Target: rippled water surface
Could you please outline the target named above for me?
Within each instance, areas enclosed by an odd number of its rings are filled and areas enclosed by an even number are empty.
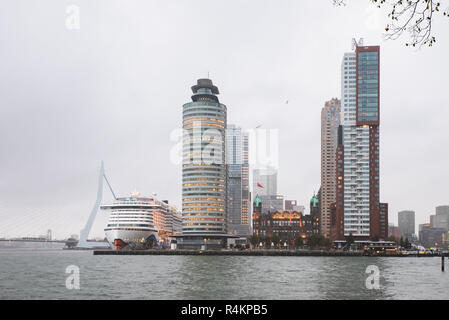
[[[449,271],[441,272],[439,258],[326,257],[249,257],[227,256],[94,256],[91,251],[66,251],[58,249],[11,249],[0,249],[0,299],[301,299],[449,299]],[[68,265],[77,265],[80,271],[80,290],[68,290],[65,283],[68,276],[65,272]],[[378,266],[380,273],[380,288],[376,290],[368,290],[365,283],[368,276],[366,270],[369,265]]]

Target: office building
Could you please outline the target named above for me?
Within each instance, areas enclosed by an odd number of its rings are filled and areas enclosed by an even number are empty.
[[[253,193],[262,196],[268,196],[277,195],[277,170],[272,167],[268,167],[263,169],[257,169],[253,170]]]
[[[218,100],[219,89],[209,79],[199,79],[192,89],[193,93],[191,97],[192,101],[183,105],[183,127],[184,131],[183,140],[182,187],[182,210],[183,226],[179,244],[183,247],[199,247],[203,245],[210,247],[221,246],[227,233],[226,220],[226,197],[227,193],[225,155],[225,132],[227,124],[227,107]]]
[[[250,203],[249,180],[248,144],[248,134],[243,132],[241,128],[234,125],[228,125],[226,132],[226,151],[227,173],[227,233],[242,236],[246,236],[250,235]]]
[[[449,206],[440,206],[436,207],[436,213],[433,219],[433,226],[437,228],[441,228],[447,230],[449,230]]]
[[[448,245],[445,245],[445,241],[443,241],[447,239],[447,230],[441,228],[437,228],[433,227],[429,224],[420,225],[419,236],[419,241],[422,246],[426,248],[442,248],[444,244],[446,249]]]
[[[408,238],[406,239],[412,240],[415,233],[415,212],[410,210],[403,210],[405,211],[400,211],[398,214],[398,225],[400,237],[404,239]]]

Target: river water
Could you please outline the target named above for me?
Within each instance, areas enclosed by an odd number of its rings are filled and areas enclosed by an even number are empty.
[[[229,256],[94,256],[92,251],[69,251],[58,249],[9,249],[0,249],[0,299],[293,299],[297,300],[312,299],[449,299],[449,267],[446,272],[441,272],[441,258],[351,257],[251,257]],[[72,265],[78,267],[80,288],[69,290],[66,286],[66,279],[71,275],[66,272],[66,268]],[[366,272],[368,267],[379,271],[379,287],[371,274]]]

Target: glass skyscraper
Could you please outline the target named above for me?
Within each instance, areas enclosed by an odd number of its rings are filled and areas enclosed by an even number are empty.
[[[248,236],[250,233],[250,226],[251,226],[249,214],[250,210],[249,173],[248,148],[248,133],[244,132],[241,128],[234,125],[228,125],[226,136],[226,150],[227,172],[227,221],[228,233],[241,236]]]
[[[218,97],[219,91],[210,79],[199,79],[192,89],[192,101],[183,105],[183,165],[182,174],[183,178],[182,193],[182,210],[183,224],[181,245],[185,247],[197,247],[203,244],[220,246],[227,231],[226,224],[226,196],[227,192],[225,154],[225,132],[227,124],[227,110],[225,105],[220,103]]]

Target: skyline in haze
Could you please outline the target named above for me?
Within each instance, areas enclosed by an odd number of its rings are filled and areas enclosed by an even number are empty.
[[[431,48],[413,49],[405,47],[403,38],[393,41],[382,41],[386,13],[367,1],[351,1],[344,7],[334,7],[330,0],[316,3],[289,1],[249,1],[245,2],[181,1],[170,3],[159,1],[96,1],[46,1],[36,2],[16,1],[1,4],[0,16],[0,100],[2,115],[0,122],[0,145],[3,151],[0,168],[0,237],[38,235],[51,228],[55,237],[62,238],[78,232],[84,227],[95,200],[100,162],[104,160],[106,174],[117,196],[125,196],[135,189],[145,196],[154,193],[181,208],[181,165],[170,162],[170,153],[177,141],[170,141],[170,133],[182,127],[182,106],[191,96],[190,87],[197,79],[210,77],[220,89],[220,100],[228,108],[228,122],[246,129],[262,128],[279,130],[278,193],[307,207],[310,197],[320,188],[320,117],[325,101],[340,97],[341,60],[345,52],[351,51],[351,39],[364,37],[364,45],[381,45],[381,71],[380,200],[389,203],[389,220],[397,225],[397,212],[404,210],[416,211],[416,226],[428,221],[436,206],[449,204],[448,182],[449,135],[446,125],[449,114],[445,93],[449,31],[438,19],[434,22],[439,41]],[[66,8],[70,3],[80,7],[80,30],[66,30]],[[91,236],[103,237],[107,218],[99,211]],[[103,198],[105,202],[113,200],[106,187]]]

